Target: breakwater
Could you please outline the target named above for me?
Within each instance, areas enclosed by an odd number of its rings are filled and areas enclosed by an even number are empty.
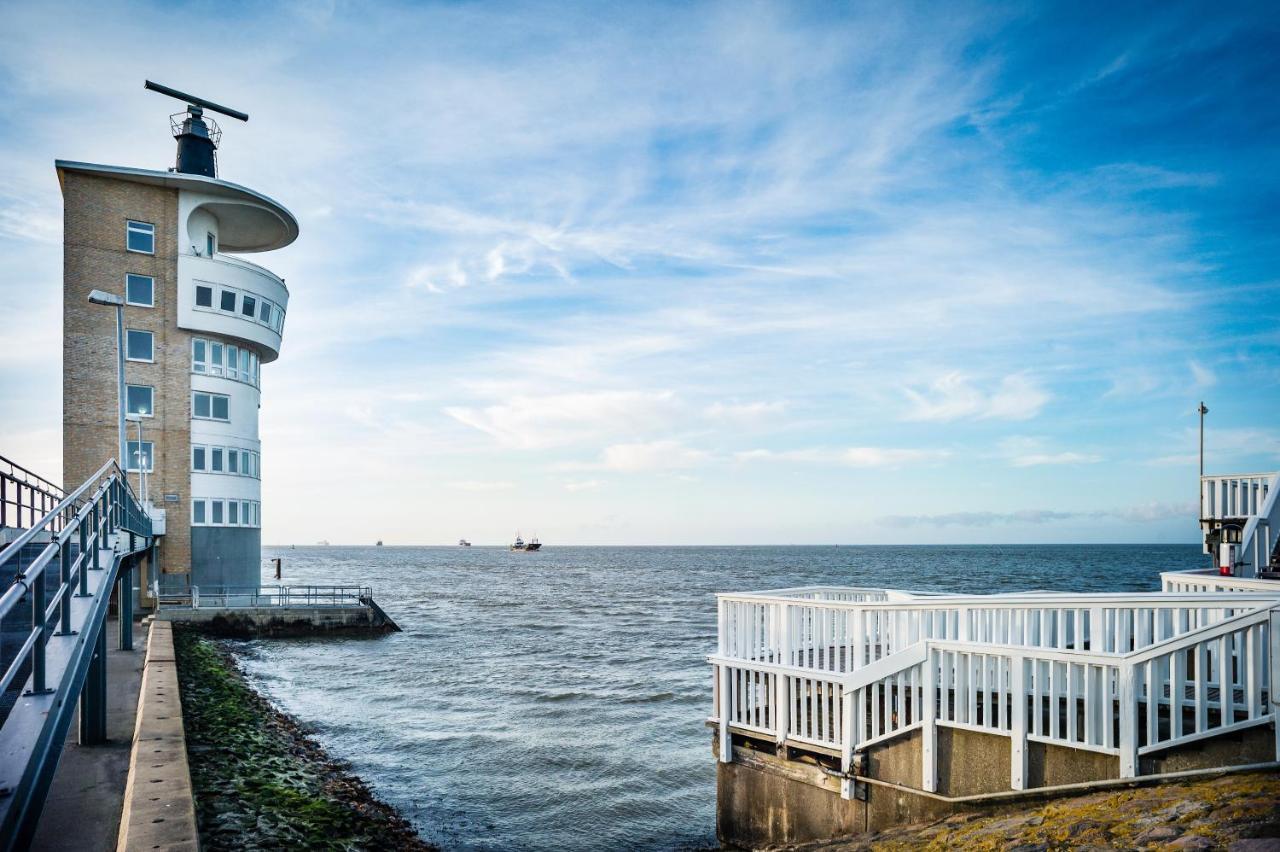
[[[247,684],[231,653],[217,642],[180,627],[173,632],[192,785],[202,850],[265,850],[287,848],[429,850],[435,848],[421,841],[411,825],[389,806],[376,799],[365,784],[344,765],[332,759],[318,743]]]

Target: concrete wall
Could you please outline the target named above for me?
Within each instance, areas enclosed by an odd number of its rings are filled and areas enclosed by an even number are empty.
[[[192,571],[191,584],[198,586],[258,586],[261,582],[261,532],[260,528],[196,526],[191,528]]]
[[[354,606],[314,608],[292,607],[251,607],[227,609],[160,609],[155,617],[167,622],[188,624],[212,635],[241,638],[306,636],[339,633],[362,634],[378,634],[396,631],[395,625],[387,621],[375,607]]]

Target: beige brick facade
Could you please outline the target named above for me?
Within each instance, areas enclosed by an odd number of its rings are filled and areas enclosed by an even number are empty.
[[[125,305],[124,327],[154,332],[154,363],[126,362],[126,382],[154,387],[155,416],[143,421],[144,440],[154,442],[154,472],[148,476],[148,492],[154,505],[167,510],[167,534],[160,539],[159,564],[165,572],[186,573],[191,565],[189,513],[190,463],[190,334],[177,327],[177,248],[178,190],[100,176],[64,172],[60,174],[64,202],[63,465],[66,488],[76,487],[118,453],[115,309],[88,303],[87,296],[95,288],[124,297],[127,272],[154,277],[154,308]],[[155,255],[147,255],[126,251],[126,220],[144,221],[155,225]],[[127,423],[129,439],[136,440],[136,425]],[[178,502],[165,502],[165,494],[178,494]],[[137,474],[130,474],[130,482],[137,488]]]

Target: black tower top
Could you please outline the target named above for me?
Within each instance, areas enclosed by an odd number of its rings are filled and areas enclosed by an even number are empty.
[[[186,113],[176,113],[170,116],[171,129],[177,142],[176,172],[216,177],[216,152],[221,136],[221,130],[213,120],[204,118],[205,108],[242,121],[248,121],[249,115],[147,80],[144,85],[146,89],[158,92],[187,102]]]

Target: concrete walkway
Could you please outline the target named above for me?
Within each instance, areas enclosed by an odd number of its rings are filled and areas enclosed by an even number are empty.
[[[72,722],[31,850],[66,850],[70,852],[108,852],[115,850],[128,772],[136,719],[140,685],[146,652],[147,632],[141,625],[134,624],[134,651],[117,651],[117,622],[113,618],[107,622],[108,674],[107,744],[82,748],[78,743],[78,717]]]

